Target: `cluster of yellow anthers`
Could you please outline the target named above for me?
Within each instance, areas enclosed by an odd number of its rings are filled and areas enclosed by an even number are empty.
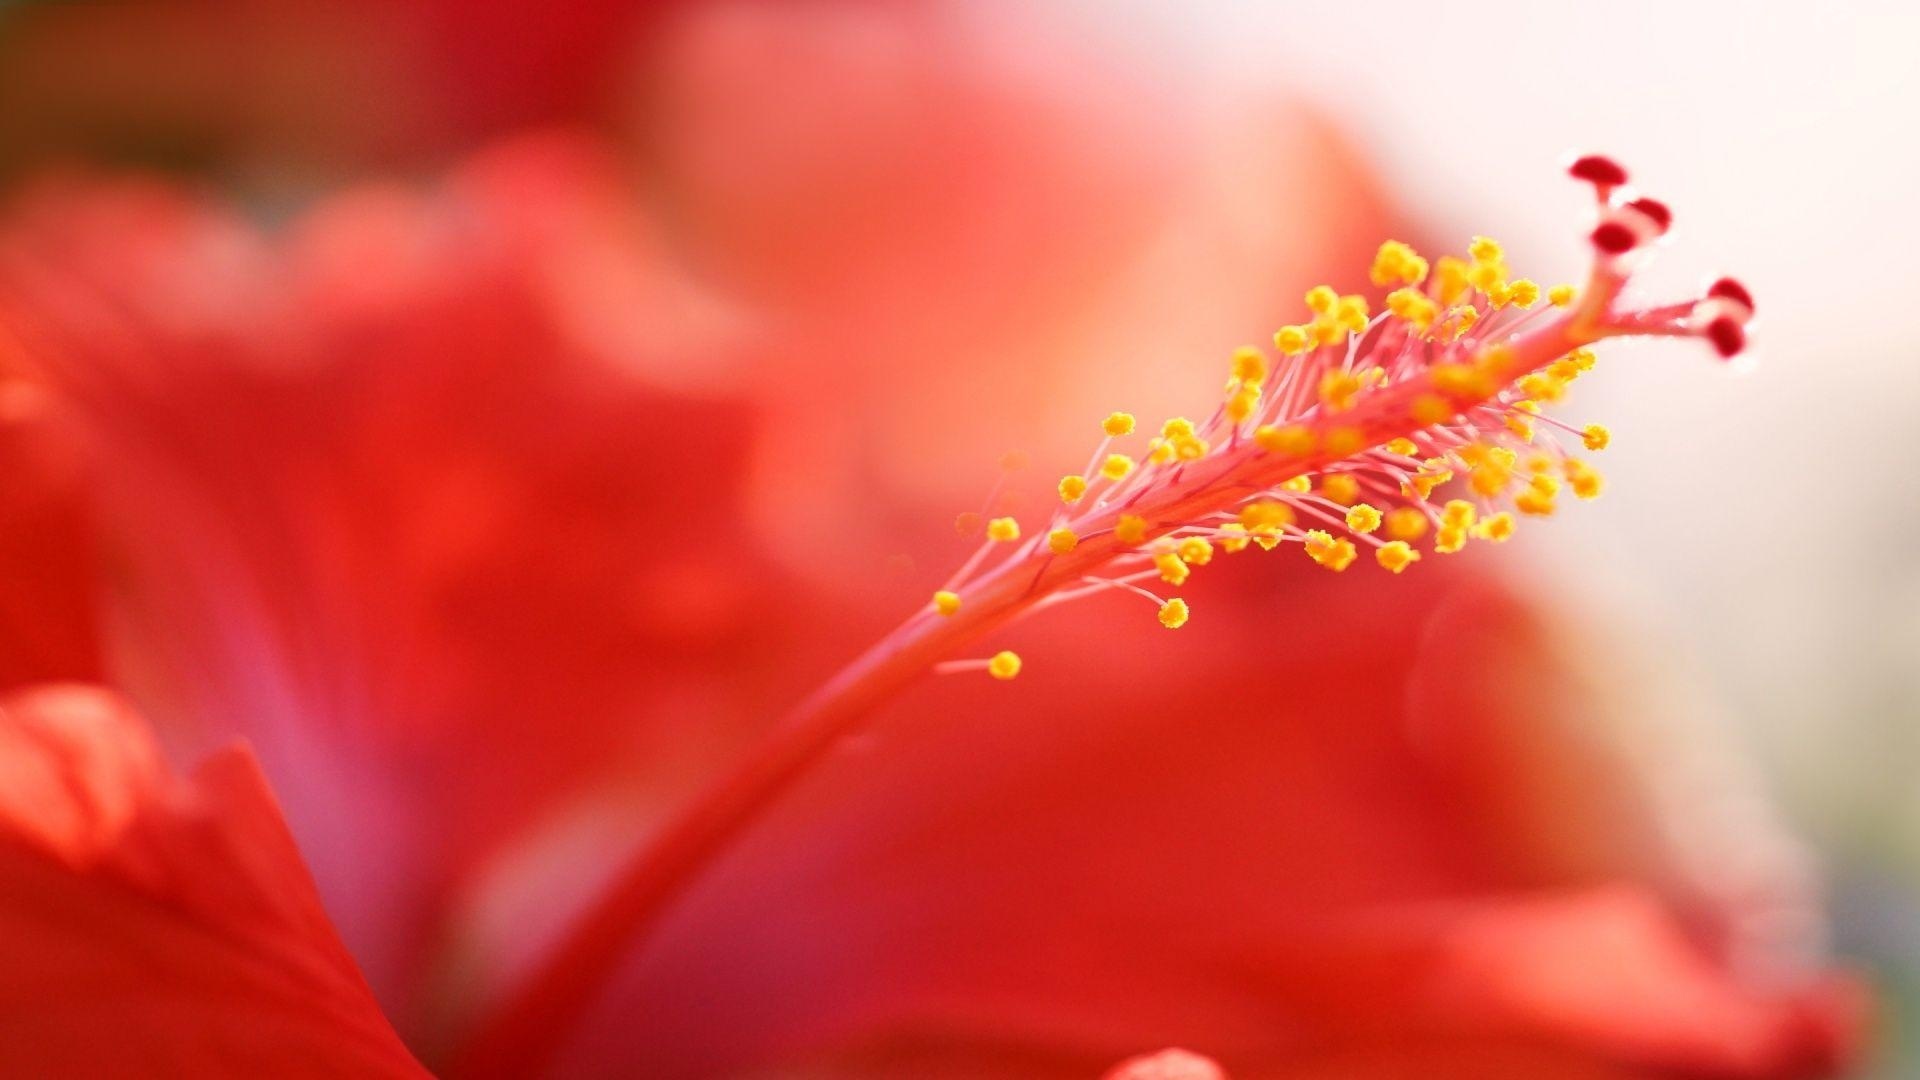
[[[1459,553],[1472,539],[1500,543],[1515,534],[1517,516],[1551,516],[1565,494],[1591,500],[1603,489],[1600,473],[1568,447],[1604,451],[1611,436],[1599,423],[1574,427],[1544,413],[1596,364],[1588,346],[1604,338],[1631,335],[1696,336],[1710,341],[1723,357],[1739,353],[1754,306],[1744,286],[1722,278],[1697,299],[1661,307],[1626,310],[1619,303],[1621,288],[1672,219],[1664,204],[1623,194],[1626,172],[1608,158],[1586,157],[1569,171],[1594,186],[1601,219],[1590,235],[1594,258],[1586,283],[1542,286],[1510,274],[1500,243],[1474,237],[1465,254],[1428,261],[1403,242],[1389,241],[1379,248],[1369,279],[1385,291],[1383,312],[1375,313],[1367,298],[1319,286],[1305,294],[1308,321],[1282,327],[1272,338],[1279,359],[1251,346],[1235,351],[1221,404],[1205,423],[1168,419],[1135,456],[1116,450],[1116,441],[1136,434],[1133,416],[1114,413],[1085,468],[1058,481],[1059,506],[1039,534],[1027,537],[1012,516],[985,520],[982,547],[934,597],[930,616],[995,625],[1025,611],[1108,590],[1131,592],[1157,605],[1162,625],[1178,629],[1190,618],[1187,602],[1153,592],[1154,583],[1177,588],[1218,554],[1295,544],[1319,566],[1341,572],[1359,560],[1362,546],[1384,570],[1398,575],[1426,555]],[[941,670],[982,670],[1004,680],[1019,674],[1019,657],[1004,651],[989,660],[949,661]],[[998,567],[976,575],[996,549],[1007,553]]]

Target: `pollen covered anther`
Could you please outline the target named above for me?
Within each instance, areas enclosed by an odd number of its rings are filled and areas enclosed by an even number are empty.
[[[1018,676],[1022,668],[1022,658],[1012,651],[1002,650],[989,659],[987,663],[987,670],[990,676],[998,680],[1006,681],[1011,680]]]

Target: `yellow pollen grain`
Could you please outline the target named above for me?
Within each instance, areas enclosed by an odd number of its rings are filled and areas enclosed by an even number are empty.
[[[1123,412],[1112,412],[1103,422],[1102,427],[1105,434],[1111,437],[1120,437],[1130,434],[1134,430],[1136,422],[1135,417],[1131,414]]]
[[[1190,575],[1190,567],[1176,554],[1169,551],[1154,555],[1153,560],[1162,580],[1175,586],[1183,585]]]
[[[1442,508],[1441,519],[1443,527],[1462,529],[1470,528],[1475,522],[1477,514],[1476,507],[1468,501],[1456,499],[1447,502]]]
[[[1343,412],[1352,409],[1357,396],[1364,387],[1360,378],[1351,372],[1341,371],[1329,371],[1322,376],[1318,389],[1319,399],[1329,412]]]
[[[1590,451],[1598,452],[1607,449],[1610,444],[1611,438],[1610,429],[1597,423],[1586,426],[1582,433],[1583,444]]]
[[[1539,285],[1531,280],[1522,278],[1514,281],[1509,285],[1509,298],[1514,305],[1523,309],[1530,308],[1540,299],[1541,289]]]
[[[1022,667],[1022,660],[1015,652],[1002,650],[988,660],[987,671],[993,678],[1004,681],[1013,679],[1019,675]]]
[[[1465,296],[1468,288],[1468,264],[1457,257],[1449,255],[1440,257],[1434,264],[1434,299],[1441,306],[1452,306]]]
[[[1219,530],[1223,535],[1220,540],[1220,547],[1229,554],[1244,551],[1249,544],[1248,526],[1237,522],[1221,525]]]
[[[1059,496],[1063,503],[1071,504],[1080,500],[1085,494],[1088,488],[1088,482],[1085,477],[1075,474],[1070,474],[1061,478],[1057,487]]]
[[[1255,442],[1262,450],[1301,456],[1311,453],[1315,448],[1317,440],[1313,430],[1302,424],[1289,424],[1281,427],[1263,426],[1255,431]]]
[[[1474,535],[1491,542],[1500,543],[1510,539],[1517,530],[1517,523],[1511,514],[1504,511],[1491,515],[1474,527]]]
[[[1279,485],[1280,489],[1293,493],[1304,494],[1311,491],[1312,483],[1309,477],[1303,475],[1290,478]]]
[[[1214,552],[1213,546],[1207,539],[1200,537],[1190,537],[1181,541],[1176,548],[1176,554],[1185,562],[1193,566],[1205,565],[1212,560]]]
[[[1167,601],[1160,607],[1158,617],[1161,624],[1168,629],[1178,629],[1188,621],[1190,613],[1188,605],[1183,599],[1175,598]]]
[[[1149,524],[1143,517],[1132,514],[1122,514],[1118,520],[1114,530],[1116,539],[1126,545],[1138,545],[1145,542]]]
[[[1255,528],[1261,526],[1285,526],[1293,523],[1296,518],[1293,508],[1283,503],[1272,500],[1261,500],[1242,507],[1238,515],[1240,523],[1247,528]]]
[[[1320,485],[1321,494],[1344,507],[1358,500],[1360,488],[1358,480],[1352,475],[1342,473],[1324,476]]]
[[[1257,411],[1261,395],[1259,385],[1250,383],[1242,386],[1227,399],[1225,409],[1228,418],[1235,424],[1243,423]]]
[[[1310,530],[1306,535],[1305,547],[1308,554],[1319,565],[1337,572],[1346,569],[1357,556],[1357,551],[1352,542],[1344,538],[1335,538],[1324,530]]]
[[[1453,554],[1463,549],[1467,541],[1468,531],[1464,528],[1443,526],[1437,532],[1434,551],[1440,554]]]
[[[1019,539],[1021,534],[1018,522],[1012,517],[993,518],[987,525],[987,535],[990,540],[997,542],[1010,542]]]
[[[1329,454],[1341,458],[1347,457],[1357,453],[1367,445],[1362,429],[1349,426],[1341,426],[1330,429],[1325,435],[1325,446]]]
[[[1048,547],[1054,554],[1063,555],[1070,553],[1077,546],[1078,536],[1069,528],[1062,527],[1051,530],[1048,535]]]
[[[1233,378],[1247,384],[1259,384],[1265,380],[1268,370],[1266,358],[1255,347],[1243,346],[1234,352],[1231,369]]]
[[[1317,314],[1324,315],[1332,311],[1339,299],[1338,294],[1331,288],[1325,285],[1318,285],[1308,291],[1305,295],[1304,300],[1309,309]]]
[[[1411,440],[1404,438],[1397,438],[1385,443],[1383,449],[1397,455],[1407,457],[1414,457],[1418,455],[1418,447]]]
[[[1135,466],[1133,459],[1126,455],[1117,453],[1108,455],[1102,465],[1100,471],[1102,476],[1111,481],[1117,481],[1123,479],[1131,473]]]
[[[1185,417],[1176,417],[1168,420],[1164,423],[1160,433],[1162,438],[1171,441],[1181,438],[1189,438],[1195,435],[1195,427],[1193,421]]]
[[[1370,533],[1379,528],[1383,520],[1383,515],[1378,509],[1368,504],[1360,503],[1351,507],[1345,516],[1348,528],[1359,533]]]
[[[1283,327],[1274,334],[1274,345],[1284,354],[1290,356],[1298,355],[1308,350],[1311,343],[1307,327],[1298,325],[1291,325]]]
[[[1428,531],[1430,524],[1427,515],[1418,509],[1411,507],[1399,507],[1387,513],[1385,521],[1386,532],[1392,539],[1408,541],[1419,539]]]
[[[933,607],[941,616],[952,616],[961,608],[961,598],[957,593],[946,590],[935,591],[933,598]]]
[[[1567,307],[1572,303],[1577,294],[1575,287],[1569,284],[1558,284],[1551,287],[1547,293],[1548,300],[1554,307]]]
[[[1420,559],[1420,553],[1414,550],[1405,542],[1396,540],[1381,546],[1376,552],[1376,560],[1382,567],[1395,574],[1401,573],[1409,566]]]

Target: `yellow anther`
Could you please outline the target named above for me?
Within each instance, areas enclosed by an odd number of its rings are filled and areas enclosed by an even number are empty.
[[[1451,480],[1454,476],[1450,469],[1432,467],[1431,462],[1423,471],[1410,477],[1403,486],[1403,490],[1409,490],[1420,499],[1429,499],[1434,488]]]
[[[1386,514],[1385,525],[1387,535],[1397,540],[1417,540],[1428,531],[1430,524],[1427,515],[1418,509],[1411,507],[1399,507]]]
[[[1415,422],[1424,426],[1445,423],[1456,415],[1456,408],[1447,398],[1437,394],[1421,394],[1412,401],[1410,408],[1410,416]]]
[[[1571,305],[1577,294],[1575,287],[1569,284],[1558,284],[1551,287],[1547,293],[1549,302],[1555,307],[1565,307]]]
[[[1249,383],[1241,386],[1227,399],[1225,410],[1228,417],[1235,424],[1243,423],[1257,411],[1261,395],[1259,384]]]
[[[1214,552],[1213,546],[1207,539],[1200,537],[1190,537],[1181,541],[1176,548],[1176,554],[1186,563],[1193,566],[1205,565],[1212,560]]]
[[[1534,516],[1549,516],[1555,511],[1555,500],[1553,495],[1531,487],[1514,497],[1514,506],[1523,513]]]
[[[1584,461],[1569,458],[1564,465],[1565,474],[1576,497],[1584,500],[1599,497],[1603,487],[1603,479],[1599,473]]]
[[[1220,538],[1220,546],[1226,553],[1237,553],[1243,551],[1249,543],[1247,526],[1235,522],[1221,525],[1219,531],[1224,534],[1230,534]]]
[[[1172,438],[1170,444],[1176,458],[1181,461],[1195,461],[1205,456],[1211,446],[1207,441],[1191,435]]]
[[[1164,552],[1153,556],[1153,561],[1163,581],[1176,586],[1183,585],[1190,575],[1189,565],[1176,554],[1171,552]]]
[[[1259,525],[1250,530],[1255,543],[1259,545],[1263,550],[1272,551],[1279,543],[1284,534],[1284,529],[1278,525]]]
[[[1539,285],[1531,280],[1522,278],[1514,281],[1509,285],[1509,298],[1514,305],[1523,309],[1529,308],[1539,300],[1541,295],[1541,289]]]
[[[1469,246],[1469,254],[1476,263],[1499,263],[1504,257],[1503,247],[1496,241],[1484,236],[1474,236]]]
[[[1022,666],[1021,658],[1015,652],[1003,650],[997,653],[988,661],[987,670],[992,677],[1003,681],[1010,680],[1018,676]]]
[[[1504,288],[1506,269],[1503,264],[1496,262],[1477,262],[1468,270],[1468,280],[1471,285],[1482,292],[1491,295],[1495,290]]]
[[[1477,372],[1496,381],[1504,378],[1517,364],[1518,356],[1508,344],[1494,344],[1483,351],[1474,359],[1474,367]]]
[[[1070,504],[1079,501],[1085,494],[1088,488],[1088,482],[1085,477],[1075,474],[1070,474],[1061,478],[1058,484],[1057,489],[1062,502]]]
[[[1468,263],[1454,256],[1442,256],[1434,263],[1434,298],[1440,306],[1451,306],[1459,302],[1465,295],[1469,286],[1468,277]]]
[[[1396,540],[1386,544],[1376,550],[1376,560],[1382,567],[1395,574],[1401,573],[1409,566],[1420,559],[1420,553],[1414,550],[1406,542]]]
[[[1504,420],[1505,426],[1524,442],[1530,442],[1534,439],[1535,429],[1532,421],[1522,416],[1514,415],[1508,415]]]
[[[1531,414],[1538,415],[1541,409],[1538,403],[1527,399],[1516,400],[1512,405],[1512,409]]]
[[[1528,397],[1548,402],[1560,401],[1565,395],[1567,389],[1563,381],[1543,372],[1536,372],[1521,377],[1516,384],[1517,388]]]
[[[1383,515],[1379,510],[1369,504],[1361,503],[1352,506],[1344,517],[1350,530],[1360,533],[1370,533],[1379,528],[1383,520]]]
[[[1130,434],[1134,430],[1136,422],[1135,417],[1131,414],[1123,412],[1112,412],[1103,422],[1102,427],[1105,434],[1111,437],[1120,437]]]
[[[987,525],[987,535],[990,540],[997,542],[1011,542],[1020,538],[1020,529],[1016,520],[1011,517],[993,518]]]
[[[1478,309],[1473,307],[1457,307],[1448,313],[1454,321],[1452,332],[1452,338],[1456,340],[1466,334],[1477,322],[1480,316]]]
[[[1232,377],[1244,383],[1261,384],[1268,374],[1268,366],[1265,356],[1252,346],[1243,346],[1235,351],[1232,361]]]
[[[1586,349],[1577,349],[1567,354],[1564,359],[1571,361],[1579,372],[1591,371],[1595,365],[1596,361],[1595,354]]]
[[[935,591],[933,598],[933,606],[938,613],[943,616],[952,616],[961,608],[961,598],[957,593],[946,590]]]
[[[1423,281],[1428,271],[1428,263],[1409,246],[1401,242],[1390,240],[1382,244],[1378,251],[1370,272],[1370,279],[1375,285],[1384,286],[1393,284],[1418,285]]]
[[[1239,522],[1244,526],[1250,529],[1262,526],[1283,526],[1292,524],[1296,519],[1295,511],[1287,504],[1272,500],[1261,500],[1242,507],[1238,514]]]
[[[1505,542],[1516,532],[1517,524],[1512,515],[1504,511],[1489,516],[1474,527],[1473,533],[1480,538],[1495,543]]]
[[[1443,526],[1437,531],[1434,549],[1439,554],[1453,554],[1463,549],[1467,541],[1468,531],[1463,528]]]
[[[1526,467],[1529,472],[1537,474],[1553,471],[1557,465],[1555,459],[1548,455],[1537,453],[1529,457]]]
[[[1310,530],[1306,535],[1305,548],[1310,557],[1320,565],[1334,571],[1343,571],[1357,558],[1357,551],[1352,542],[1344,538],[1335,538],[1324,530]]]
[[[1070,553],[1077,546],[1078,536],[1070,528],[1060,527],[1048,532],[1048,547],[1054,554],[1063,555]]]
[[[1289,492],[1303,494],[1311,491],[1312,485],[1310,478],[1303,475],[1290,478],[1278,486],[1282,489]]]
[[[1144,518],[1133,514],[1122,514],[1116,524],[1114,531],[1116,539],[1123,544],[1138,545],[1145,542],[1149,524]]]
[[[1334,290],[1324,284],[1314,287],[1305,294],[1305,302],[1309,309],[1320,316],[1330,313],[1339,301],[1339,296]]]
[[[1386,303],[1389,313],[1406,321],[1420,332],[1426,332],[1439,316],[1439,306],[1419,290],[1411,288],[1401,288],[1387,295]]]
[[[1342,473],[1323,476],[1320,485],[1321,494],[1332,501],[1344,506],[1352,504],[1359,498],[1360,486],[1358,480],[1352,475]]]
[[[1470,467],[1468,481],[1469,487],[1477,494],[1488,497],[1496,496],[1506,489],[1511,480],[1511,469],[1491,461],[1487,461]]]
[[[1485,290],[1492,307],[1498,309],[1506,306],[1511,300],[1511,290],[1508,285],[1495,281],[1488,285]]]
[[[1174,447],[1169,441],[1155,437],[1149,444],[1148,462],[1152,464],[1163,464],[1174,459]]]
[[[1367,328],[1370,313],[1368,304],[1364,297],[1357,295],[1348,295],[1340,298],[1333,314],[1335,320],[1342,329],[1356,334],[1364,332]]]
[[[1330,429],[1326,434],[1324,442],[1328,453],[1339,458],[1351,457],[1366,447],[1366,439],[1362,429],[1350,426],[1338,426]]]
[[[1546,369],[1546,374],[1551,378],[1565,385],[1576,380],[1583,370],[1570,355],[1558,359],[1550,363]]]
[[[1528,487],[1532,490],[1547,496],[1557,495],[1560,488],[1560,482],[1558,478],[1547,472],[1536,471],[1529,480]]]
[[[1308,327],[1296,325],[1283,326],[1274,334],[1275,346],[1285,355],[1292,356],[1307,351],[1311,343]]]
[[[1185,624],[1188,620],[1190,612],[1187,604],[1183,599],[1175,598],[1167,601],[1161,606],[1158,616],[1160,623],[1168,629],[1177,629]]]
[[[1442,508],[1441,521],[1443,527],[1465,530],[1475,523],[1477,515],[1476,507],[1468,501],[1456,499],[1447,502]]]
[[[1410,440],[1405,438],[1396,438],[1384,444],[1383,449],[1394,454],[1407,457],[1413,457],[1418,454],[1418,446]]]
[[[1353,408],[1355,398],[1363,388],[1362,380],[1353,373],[1344,371],[1328,371],[1322,377],[1319,384],[1319,398],[1328,411],[1338,413]]]
[[[983,516],[977,512],[967,511],[957,515],[954,523],[954,527],[957,534],[963,537],[970,537],[979,533],[983,525]]]
[[[1100,472],[1102,476],[1111,481],[1117,481],[1123,479],[1131,473],[1135,466],[1134,460],[1125,454],[1108,454],[1101,467]]]
[[[1258,428],[1255,433],[1255,442],[1262,450],[1301,456],[1311,453],[1316,445],[1316,436],[1311,428],[1300,424],[1291,424],[1278,427],[1268,425]]]
[[[1194,423],[1190,419],[1183,417],[1176,417],[1168,420],[1164,423],[1160,433],[1162,437],[1170,442],[1183,437],[1193,437],[1196,431]]]

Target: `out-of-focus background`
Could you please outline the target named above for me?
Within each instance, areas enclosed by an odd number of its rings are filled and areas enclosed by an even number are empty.
[[[758,127],[789,41],[738,67],[702,64],[767,28],[702,19],[688,38],[685,3],[117,3],[0,1],[0,186],[80,165],[158,169],[228,194],[266,221],[286,217],[327,190],[368,178],[433,176],[497,137],[557,124],[598,129],[624,148],[698,231],[778,227],[786,201],[826,194],[861,209],[830,234],[780,235],[781,248],[828,264],[848,250],[862,281],[887,281],[890,262],[922,240],[977,254],[993,227],[1106,231],[1179,147],[1139,143],[1141,114],[1168,113],[1170,129],[1205,132],[1217,197],[1258,201],[1237,176],[1358,216],[1355,200],[1451,246],[1480,231],[1505,241],[1517,268],[1541,280],[1578,279],[1586,192],[1554,175],[1569,150],[1603,150],[1631,166],[1642,189],[1677,209],[1677,226],[1645,290],[1681,295],[1720,272],[1738,273],[1759,299],[1754,369],[1729,373],[1688,341],[1614,348],[1606,377],[1582,385],[1578,409],[1613,426],[1609,498],[1522,537],[1523,568],[1567,608],[1632,640],[1616,677],[1656,686],[1751,749],[1789,824],[1813,845],[1829,885],[1838,950],[1869,962],[1906,1029],[1920,1024],[1920,494],[1908,462],[1920,407],[1920,336],[1906,321],[1920,277],[1920,152],[1909,129],[1920,100],[1920,8],[1904,4],[1785,5],[1625,2],[1496,10],[1438,5],[1098,2],[1022,5],[1035,37],[997,35],[990,64],[1005,87],[1045,86],[1062,99],[1011,96],[1005,120],[1039,140],[967,143],[924,98],[836,100],[834,85],[788,87],[801,103]],[[1076,444],[1038,418],[1097,416],[1114,400],[1190,399],[1192,365],[1128,365],[1095,386],[1100,360],[1090,356],[1048,401],[993,404],[960,368],[926,374],[917,398],[898,404],[901,483],[974,490],[989,447],[1024,441],[1040,455]],[[1115,167],[1100,189],[1048,191],[1056,211],[1022,222],[917,220],[912,203],[862,205],[860,190],[814,176],[756,173],[791,142],[828,141],[848,116],[911,147],[864,178],[879,191],[987,180],[994,156],[1045,155],[1048,125],[1069,119]],[[886,25],[809,23],[801,47],[908,87],[935,55],[889,49]],[[1215,313],[1184,307],[1162,348],[1223,350],[1295,315],[1290,295],[1254,311],[1222,298]],[[822,286],[807,266],[774,261],[726,270],[776,302]],[[949,25],[918,29],[979,48],[975,25],[1006,14],[943,4]],[[1330,194],[1288,164],[1291,147],[1308,163],[1351,162]],[[1076,35],[1038,27],[1097,27],[1104,44],[1084,57],[1060,49]],[[1196,255],[1171,217],[1161,271]],[[751,146],[705,144],[701,118],[755,139]],[[1052,268],[1021,287],[1063,287],[1075,268]],[[1294,103],[1265,124],[1247,119],[1274,100]],[[1920,1065],[1894,1050],[1883,1063],[1889,1076]],[[1251,235],[1246,247],[1286,247],[1287,236]],[[808,295],[817,310],[860,302]],[[966,104],[992,114],[990,87]],[[1156,298],[1123,294],[1134,315]]]

